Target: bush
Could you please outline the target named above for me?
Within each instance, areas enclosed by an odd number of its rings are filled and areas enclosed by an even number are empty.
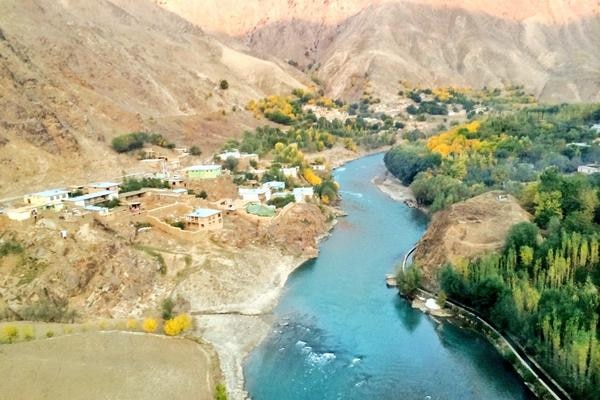
[[[194,156],[198,156],[202,154],[201,149],[196,145],[192,145],[189,150],[190,154]]]
[[[286,206],[287,204],[292,203],[296,200],[295,199],[293,195],[288,195],[284,197],[278,197],[270,199],[267,203],[269,205],[273,205],[277,208],[282,208]]]
[[[16,241],[12,240],[8,240],[0,245],[0,258],[5,256],[9,254],[18,254],[23,252],[23,248],[21,244]]]
[[[30,325],[24,325],[22,331],[22,336],[24,340],[29,341],[33,340],[35,337],[35,332],[32,326]]]
[[[221,80],[219,86],[222,90],[227,90],[229,88],[229,84],[227,80]]]
[[[216,385],[215,392],[215,400],[227,400],[228,398],[227,392],[224,384],[220,383]]]
[[[163,319],[165,320],[169,320],[174,317],[173,316],[173,311],[175,306],[175,302],[170,298],[166,298],[162,301],[161,306],[161,314]]]
[[[55,337],[54,336],[54,331],[50,330],[49,329],[46,333],[46,337],[49,338]]]
[[[202,190],[198,195],[197,193],[195,197],[203,199],[207,199],[208,195],[206,191],[204,190]]]
[[[156,320],[152,318],[147,318],[143,320],[142,329],[147,333],[151,333],[155,332],[158,326],[158,324]]]
[[[192,321],[190,317],[186,314],[180,314],[174,318],[166,321],[163,328],[166,335],[171,336],[176,336],[189,329],[192,325]]]
[[[68,309],[68,302],[65,300],[54,302],[47,299],[42,299],[37,302],[32,304],[24,309],[21,313],[24,320],[51,322],[73,322],[77,315],[76,311]]]
[[[4,341],[8,343],[12,343],[18,339],[18,328],[12,325],[5,325],[2,329],[3,342]]]

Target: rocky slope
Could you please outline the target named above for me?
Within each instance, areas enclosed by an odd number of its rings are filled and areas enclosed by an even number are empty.
[[[500,192],[488,192],[462,202],[457,203],[442,211],[435,214],[426,233],[420,241],[413,257],[415,262],[422,266],[427,286],[435,288],[437,271],[447,262],[459,262],[497,250],[503,247],[507,233],[511,226],[520,222],[529,221],[531,216],[521,207],[516,199],[508,194],[504,200],[499,200]]]
[[[185,0],[160,0],[162,6],[208,30],[238,37],[260,54],[274,55],[297,64],[323,80],[333,96],[357,97],[367,88],[382,96],[393,95],[399,88],[398,79],[424,85],[497,86],[520,83],[542,99],[552,101],[600,101],[600,59],[596,46],[600,39],[600,6],[596,0],[571,1],[567,0],[513,0],[508,2],[463,0],[385,0],[367,1],[361,0],[250,1],[240,4],[233,0],[203,2],[202,6]]]
[[[288,65],[253,57],[241,46],[229,47],[190,23],[148,1],[124,0],[68,0],[52,2],[40,0],[9,0],[0,2],[0,141],[0,177],[0,197],[21,186],[31,188],[56,183],[61,176],[94,179],[94,173],[106,173],[107,168],[117,172],[132,165],[129,157],[116,157],[107,145],[115,135],[143,129],[161,133],[181,145],[198,144],[207,151],[258,122],[246,113],[231,109],[242,109],[249,99],[288,91],[293,87],[302,87],[302,74]],[[219,83],[223,78],[229,82],[229,90],[220,90]]]

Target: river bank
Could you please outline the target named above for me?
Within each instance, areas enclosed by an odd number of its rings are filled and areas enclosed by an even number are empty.
[[[230,399],[241,400],[248,398],[245,383],[243,368],[244,363],[250,353],[269,333],[274,320],[273,313],[285,285],[290,275],[305,263],[317,256],[320,243],[330,235],[337,222],[337,217],[343,216],[344,212],[339,208],[333,208],[329,211],[336,215],[327,228],[327,232],[316,238],[317,246],[312,254],[292,257],[262,257],[267,266],[266,270],[270,271],[272,285],[266,288],[264,284],[255,284],[251,281],[247,282],[247,300],[233,304],[215,305],[211,307],[195,308],[193,314],[195,320],[196,334],[211,343],[217,352]],[[352,161],[375,154],[385,152],[389,147],[373,150],[356,152],[344,149],[336,149],[319,153],[319,157],[325,157],[333,168],[339,168]]]

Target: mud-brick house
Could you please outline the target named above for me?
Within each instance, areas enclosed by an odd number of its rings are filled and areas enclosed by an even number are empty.
[[[184,169],[186,176],[188,180],[193,180],[214,179],[221,176],[222,170],[221,166],[216,164],[210,164],[206,165],[199,165],[188,167]]]
[[[214,230],[223,228],[223,216],[221,210],[201,208],[197,208],[191,213],[186,216],[186,220],[187,226],[189,230]]]
[[[68,198],[69,192],[63,189],[51,189],[44,191],[40,192],[26,195],[24,197],[24,203],[29,206],[33,206],[38,207],[49,209],[49,208],[58,209],[62,208],[63,204],[61,203]]]

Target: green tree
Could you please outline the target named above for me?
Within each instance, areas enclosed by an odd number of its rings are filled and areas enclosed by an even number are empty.
[[[397,274],[396,278],[399,289],[401,293],[409,297],[413,297],[420,286],[421,280],[421,272],[420,268],[417,264],[413,264],[409,269],[405,271],[402,269],[400,269]]]

